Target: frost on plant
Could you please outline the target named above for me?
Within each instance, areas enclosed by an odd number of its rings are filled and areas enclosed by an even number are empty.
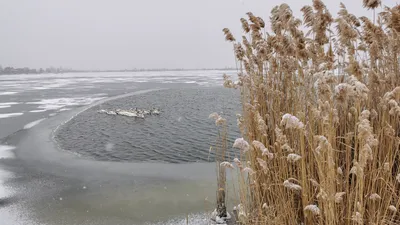
[[[283,182],[283,186],[291,190],[297,191],[301,191],[302,189],[303,188],[299,185],[292,182],[288,180],[286,180]]]
[[[320,210],[317,205],[307,205],[304,209],[304,211],[307,211],[313,214],[314,215],[318,215],[320,214]]]
[[[399,57],[400,23],[400,6],[386,7],[378,0],[364,0],[358,4],[372,10],[370,17],[360,17],[354,14],[341,2],[338,13],[332,14],[321,0],[311,0],[311,4],[301,8],[302,18],[297,18],[288,4],[284,3],[273,8],[269,17],[271,23],[265,23],[251,13],[239,20],[244,34],[234,41],[229,30],[224,30],[225,36],[231,43],[237,60],[242,109],[238,122],[241,134],[249,143],[240,149],[246,149],[247,153],[239,156],[246,166],[256,173],[239,182],[239,201],[248,208],[246,221],[240,221],[246,225],[266,220],[270,225],[287,224],[400,224],[400,218],[395,210],[398,202],[400,175],[398,168],[400,161],[399,145],[400,87]],[[235,85],[227,77],[226,86]],[[265,203],[270,208],[259,213]]]
[[[302,157],[299,155],[292,153],[293,154],[289,154],[287,157],[287,161],[291,163],[294,163],[301,159]]]
[[[224,167],[232,169],[234,168],[232,164],[229,162],[228,162],[224,161],[226,162],[221,162],[220,165],[222,167]]]
[[[302,129],[304,126],[304,124],[296,117],[290,114],[284,114],[282,117],[282,119],[280,125],[284,127],[286,129]]]
[[[252,143],[252,144],[257,150],[261,151],[262,156],[266,156],[270,159],[273,159],[274,157],[273,153],[270,153],[268,149],[264,146],[264,144],[259,141],[254,140]]]
[[[343,196],[347,193],[343,192],[338,192],[340,193],[336,193],[335,196],[335,203],[341,203],[343,200]]]
[[[249,149],[249,145],[247,141],[246,141],[242,138],[237,138],[234,143],[233,146],[235,148],[237,148],[244,152],[247,152]]]

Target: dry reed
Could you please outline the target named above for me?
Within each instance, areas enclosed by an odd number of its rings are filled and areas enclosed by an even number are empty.
[[[227,157],[226,150],[227,152],[227,133],[228,135],[226,120],[222,116],[215,112],[211,114],[210,113],[209,118],[215,120],[215,123],[218,129],[218,134],[216,142],[216,146],[214,147],[216,159],[217,177],[217,185],[216,198],[217,198],[215,211],[212,214],[212,219],[218,222],[226,220],[226,218],[229,218],[226,206],[226,199],[225,201],[226,193],[226,169],[229,168],[234,169],[233,165],[229,162],[226,161]]]
[[[331,15],[321,0],[313,0],[311,6],[302,7],[303,19],[296,19],[287,3],[277,6],[271,11],[270,22],[272,32],[268,33],[263,30],[266,23],[249,12],[248,19],[240,19],[244,33],[239,44],[228,29],[224,29],[226,40],[232,42],[239,67],[238,81],[234,82],[224,75],[226,87],[240,89],[243,109],[242,115],[238,115],[238,124],[243,137],[236,140],[234,147],[240,148],[240,158],[235,159],[233,165],[237,168],[240,203],[237,207],[240,224],[324,224],[331,225],[354,224],[400,224],[400,155],[399,151],[400,137],[400,70],[399,66],[400,46],[400,5],[393,8],[384,7],[372,22],[368,17],[358,18],[349,12],[343,3],[336,19]],[[375,10],[382,2],[378,0],[363,0],[364,7]],[[231,167],[231,163],[225,161],[224,166]]]

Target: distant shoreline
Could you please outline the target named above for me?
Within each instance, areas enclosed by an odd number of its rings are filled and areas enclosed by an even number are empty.
[[[67,70],[59,69],[51,71],[43,71],[43,72],[30,69],[24,71],[20,69],[17,68],[12,71],[0,70],[0,76],[3,75],[11,75],[32,74],[32,75],[39,74],[54,74],[75,73],[87,73],[94,72],[98,73],[109,72],[154,72],[175,71],[213,71],[211,70],[220,71],[235,71],[238,69],[234,68],[214,68],[192,69],[178,69],[180,68],[174,69],[135,69],[127,70],[129,69],[121,70]]]

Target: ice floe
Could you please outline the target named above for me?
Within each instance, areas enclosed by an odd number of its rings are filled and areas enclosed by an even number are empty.
[[[98,111],[99,113],[103,113],[109,115],[119,115],[129,117],[141,118],[143,119],[148,115],[158,115],[162,112],[159,109],[155,108],[149,110],[147,109],[136,109],[138,108],[132,109],[133,108],[126,110],[121,109],[111,110],[105,110],[103,109]]]

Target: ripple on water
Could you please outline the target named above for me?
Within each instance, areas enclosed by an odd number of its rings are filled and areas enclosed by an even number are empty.
[[[238,91],[219,87],[209,88],[189,88],[162,90],[128,97],[107,102],[83,112],[60,128],[56,135],[56,139],[64,150],[76,152],[83,156],[103,161],[153,161],[175,163],[214,161],[214,152],[209,153],[210,146],[214,144],[217,134],[217,130],[213,121],[207,117],[213,112],[223,113],[228,120],[229,128],[229,142],[228,146],[232,146],[233,139],[240,135],[236,125],[236,113],[240,112],[239,95]],[[148,116],[144,120],[120,116],[114,116],[98,113],[100,109],[119,109],[136,108],[146,108],[159,107],[163,112],[158,116]],[[230,148],[231,156],[238,152]]]

